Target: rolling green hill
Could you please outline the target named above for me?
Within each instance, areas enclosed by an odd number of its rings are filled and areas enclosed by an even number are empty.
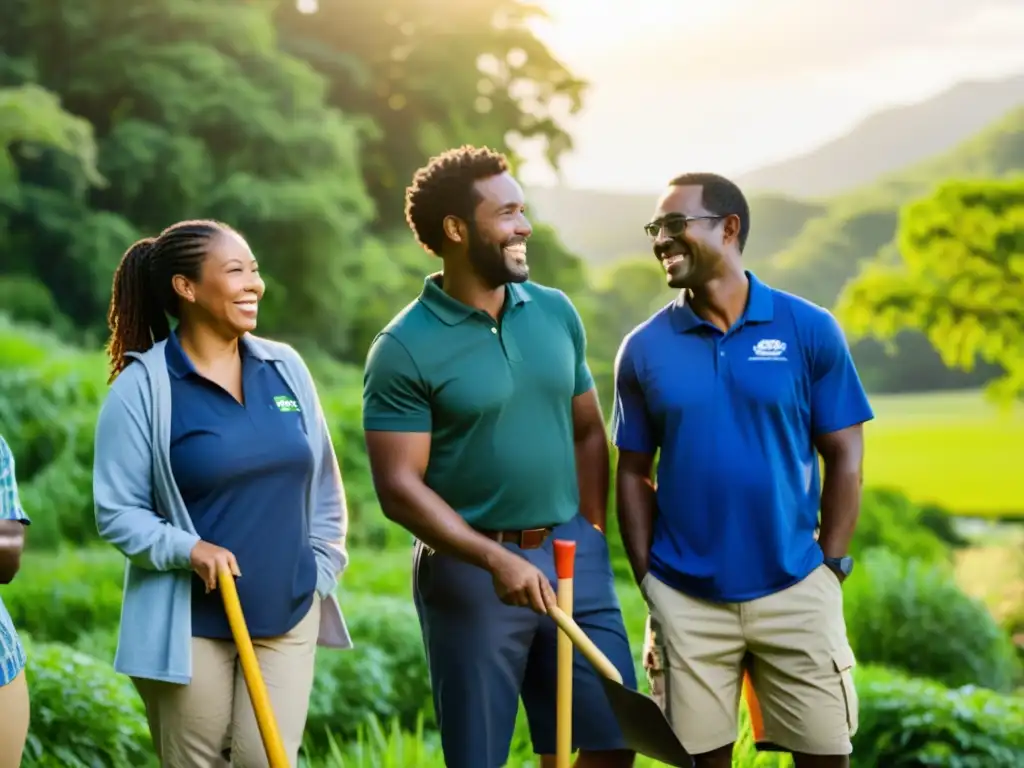
[[[796,158],[740,175],[737,179],[751,200],[752,230],[746,258],[755,269],[782,249],[799,254],[802,247],[794,238],[831,247],[837,241],[850,238],[856,251],[875,250],[890,239],[885,235],[891,210],[929,188],[938,179],[951,175],[992,176],[992,171],[1019,166],[1020,143],[1003,131],[1008,144],[1000,148],[1000,138],[992,136],[991,122],[1024,103],[1024,75],[997,80],[964,82],[924,102],[881,111],[870,117],[841,138]],[[527,190],[528,203],[539,217],[553,226],[567,246],[591,264],[602,266],[649,250],[640,225],[649,218],[660,190],[653,188],[649,194],[614,193],[558,187],[532,187]],[[808,223],[812,231],[800,233]]]
[[[825,306],[831,306],[848,280],[857,274],[864,263],[879,254],[883,257],[893,248],[900,206],[931,191],[938,183],[954,178],[996,178],[1024,171],[1024,107],[1011,112],[976,136],[964,142],[949,152],[881,178],[876,182],[830,200],[820,215],[810,219],[788,246],[773,256],[767,269],[762,268],[765,277],[779,287],[797,293]]]

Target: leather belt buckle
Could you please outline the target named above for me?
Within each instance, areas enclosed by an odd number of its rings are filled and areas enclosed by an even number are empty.
[[[480,531],[499,543],[512,543],[523,549],[535,549],[541,547],[551,532],[552,528],[536,528],[517,531]]]

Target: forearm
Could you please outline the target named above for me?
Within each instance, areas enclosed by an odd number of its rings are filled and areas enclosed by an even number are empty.
[[[654,485],[650,478],[630,472],[618,472],[616,486],[616,508],[619,527],[627,557],[637,583],[641,581],[649,568],[650,553],[656,509],[656,494]]]
[[[175,527],[152,511],[139,508],[116,508],[104,505],[97,499],[96,508],[97,529],[101,538],[121,552],[133,565],[148,570],[163,571],[191,568],[191,551],[200,540],[199,536]]]
[[[14,520],[2,520],[0,524],[0,583],[7,584],[13,580],[20,568],[20,562],[24,544],[24,526],[21,522]]]
[[[839,557],[847,555],[859,515],[862,489],[862,476],[859,459],[851,456],[838,456],[825,462],[825,474],[821,497],[821,521],[818,542],[826,557]]]
[[[492,570],[494,563],[508,553],[498,542],[477,532],[439,496],[417,477],[390,482],[387,487],[377,489],[384,515],[407,530],[431,548],[487,570]]]
[[[579,491],[580,513],[593,525],[599,527],[603,532],[606,528],[610,473],[609,466],[609,451],[606,436],[603,429],[592,429],[575,441],[575,453]]]

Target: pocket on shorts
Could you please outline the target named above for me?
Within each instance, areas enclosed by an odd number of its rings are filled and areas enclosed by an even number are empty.
[[[853,669],[856,665],[856,659],[851,647],[847,644],[832,653],[834,667],[839,676],[846,709],[847,722],[851,738],[857,731],[859,720],[859,701],[853,677]]]

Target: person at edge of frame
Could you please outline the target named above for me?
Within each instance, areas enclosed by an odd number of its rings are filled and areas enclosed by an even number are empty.
[[[552,765],[556,746],[556,625],[546,612],[555,604],[553,540],[576,541],[574,619],[635,689],[636,679],[604,534],[609,478],[609,446],[594,382],[586,361],[586,335],[576,308],[562,291],[528,281],[527,242],[532,232],[521,187],[511,174],[505,157],[486,148],[463,146],[434,157],[416,173],[407,191],[406,218],[420,245],[443,261],[443,271],[426,277],[421,294],[380,331],[367,354],[364,379],[364,428],[374,483],[385,515],[414,534],[414,597],[423,635],[446,764],[450,768],[501,768],[508,757],[521,696],[525,707],[534,749],[543,767]],[[573,674],[573,743],[579,768],[627,768],[634,763],[594,668],[576,653]]]
[[[842,584],[854,567],[848,549],[859,514],[864,446],[862,428],[874,416],[838,322],[826,309],[765,284],[742,265],[742,253],[750,228],[749,207],[740,189],[727,179],[711,173],[691,173],[672,179],[645,228],[670,287],[680,290],[677,298],[625,336],[616,358],[612,439],[617,448],[617,514],[634,577],[649,607],[650,653],[644,655],[660,673],[665,714],[698,768],[730,766],[745,671],[754,690],[752,720],[759,726],[758,747],[793,752],[797,768],[848,767],[859,708],[851,671],[855,661],[844,623]],[[819,480],[819,455],[824,463],[824,486]],[[654,457],[659,452],[656,483],[652,477]]]
[[[97,421],[93,481],[96,523],[100,536],[128,558],[115,670],[130,677],[143,701],[155,750],[163,768],[264,768],[268,759],[217,580],[226,569],[236,578],[238,598],[288,759],[296,767],[306,722],[317,646],[347,649],[353,645],[333,590],[347,565],[347,512],[341,475],[312,375],[292,346],[254,335],[265,287],[256,258],[242,235],[224,222],[192,219],[171,225],[155,237],[143,238],[125,252],[114,278],[109,316],[111,385]]]
[[[16,768],[20,767],[30,722],[30,699],[26,679],[26,654],[10,615],[0,597],[0,768]],[[19,572],[25,540],[25,529],[31,522],[21,506],[15,470],[15,458],[6,440],[0,435],[0,584],[10,584]]]

